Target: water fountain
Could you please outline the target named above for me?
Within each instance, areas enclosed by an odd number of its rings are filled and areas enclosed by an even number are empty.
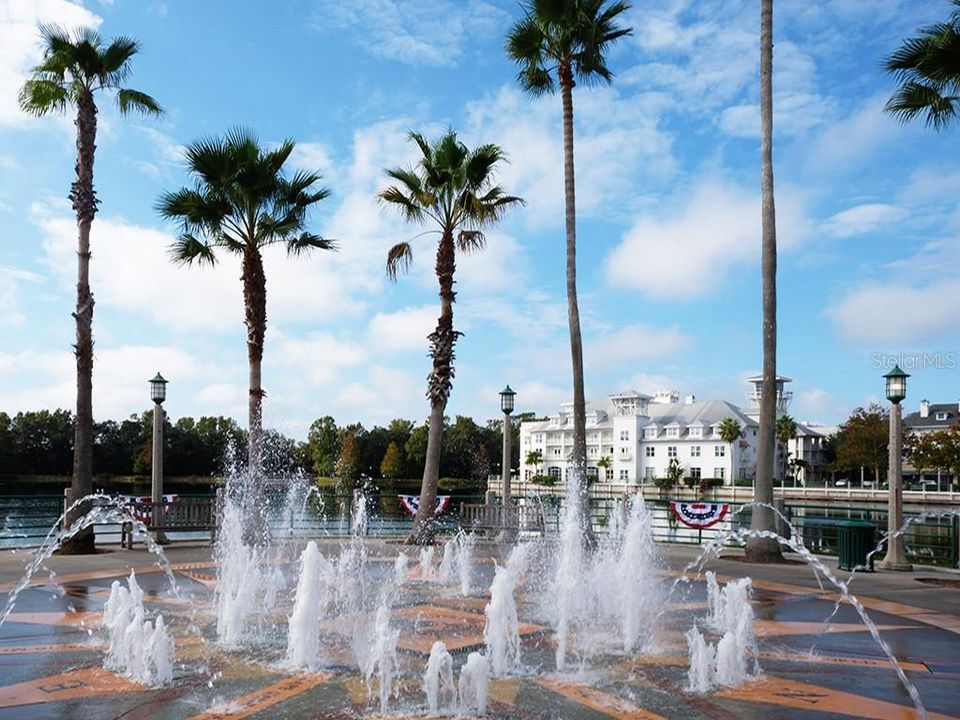
[[[320,621],[326,614],[331,601],[331,587],[335,571],[329,562],[323,557],[315,541],[309,541],[300,559],[300,574],[295,594],[293,611],[289,617],[286,659],[291,667],[296,668],[317,669],[323,662],[320,650]]]
[[[117,672],[137,682],[150,686],[161,686],[171,684],[173,676],[174,642],[165,627],[162,614],[153,622],[145,620],[144,595],[136,580],[135,574],[132,570],[124,588],[118,580],[112,583],[109,597],[105,605],[101,624],[108,632],[108,647],[104,661],[104,667]]]
[[[460,703],[459,713],[464,714],[475,712],[479,715],[485,715],[489,688],[489,679],[490,669],[488,659],[481,653],[472,651],[461,669],[458,684]]]
[[[457,690],[453,678],[453,658],[447,650],[445,643],[441,641],[436,641],[432,645],[423,678],[423,689],[427,699],[428,712],[436,716],[442,709],[446,712],[452,710],[456,700]]]
[[[516,671],[519,665],[521,640],[519,630],[519,622],[514,591],[520,576],[525,570],[530,549],[528,545],[517,545],[513,549],[504,567],[496,566],[494,579],[490,589],[490,600],[485,609],[486,620],[483,634],[486,654],[490,661],[493,677],[500,677]]]

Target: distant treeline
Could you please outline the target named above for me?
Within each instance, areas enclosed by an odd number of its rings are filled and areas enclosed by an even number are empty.
[[[337,478],[357,484],[362,478],[385,479],[417,478],[422,475],[427,443],[427,425],[396,418],[386,427],[376,426],[368,430],[359,423],[338,427],[333,417],[325,416],[312,423],[306,442],[300,442],[275,431],[266,431],[264,439],[265,472],[276,475],[297,473]],[[74,418],[69,410],[52,411],[20,412],[13,416],[0,411],[0,475],[72,475]],[[219,476],[232,471],[242,471],[246,457],[247,432],[229,417],[182,417],[173,422],[166,420],[164,437],[164,475],[169,476]],[[457,416],[453,422],[446,421],[441,458],[441,477],[482,480],[490,473],[501,471],[502,421],[494,420],[481,427],[469,417]],[[94,423],[94,473],[98,475],[149,475],[152,464],[152,410],[119,422],[111,420]],[[518,467],[519,453],[517,422],[513,424],[512,467]]]

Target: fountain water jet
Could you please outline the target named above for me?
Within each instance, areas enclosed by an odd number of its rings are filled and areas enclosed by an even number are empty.
[[[515,671],[519,665],[520,651],[520,641],[519,624],[514,592],[517,583],[526,566],[530,546],[518,545],[512,550],[505,567],[495,567],[495,576],[490,589],[491,598],[484,611],[486,619],[483,636],[486,649],[494,677],[501,677]]]
[[[440,712],[442,704],[445,709],[451,708],[455,702],[457,690],[453,678],[453,664],[452,657],[442,641],[437,641],[432,645],[423,679],[423,687],[427,700],[429,712],[434,715]]]
[[[331,600],[330,584],[335,571],[330,563],[323,557],[314,541],[310,541],[300,557],[300,574],[295,596],[293,611],[289,618],[286,658],[288,664],[295,668],[304,668],[315,670],[322,662],[320,642],[320,621],[325,615]]]
[[[163,686],[171,683],[173,674],[174,642],[166,630],[162,616],[157,616],[155,623],[145,619],[143,600],[144,595],[132,569],[125,589],[118,580],[112,583],[110,595],[105,605],[101,625],[107,629],[109,641],[108,648],[104,661],[104,667],[117,672],[137,682],[150,686]]]
[[[488,659],[480,652],[471,652],[461,669],[458,684],[458,688],[460,700],[460,714],[467,714],[473,711],[480,715],[485,714],[488,694],[490,669]]]

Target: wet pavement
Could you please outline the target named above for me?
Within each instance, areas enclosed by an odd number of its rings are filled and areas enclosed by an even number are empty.
[[[379,703],[351,661],[348,638],[333,642],[322,672],[289,672],[281,664],[287,606],[262,619],[265,629],[257,650],[226,650],[215,645],[216,619],[211,608],[217,572],[206,546],[168,548],[180,596],[173,595],[168,578],[146,552],[118,550],[86,558],[54,557],[21,595],[0,631],[0,718],[142,719],[181,718],[380,718]],[[739,686],[701,695],[686,691],[688,663],[685,632],[708,605],[702,577],[679,584],[674,601],[658,620],[653,649],[642,654],[596,653],[583,657],[566,675],[553,673],[554,637],[537,614],[537,590],[518,591],[525,673],[491,682],[487,716],[523,719],[678,718],[755,718],[800,719],[855,717],[898,720],[917,717],[911,700],[853,607],[842,603],[829,628],[824,625],[839,596],[802,565],[755,566],[727,559],[709,563],[722,582],[749,574],[754,579],[752,601],[762,675]],[[910,574],[878,573],[858,575],[851,586],[923,700],[930,718],[960,718],[960,590],[950,586],[960,575],[922,570]],[[400,674],[388,717],[426,717],[420,677],[433,641],[444,640],[459,667],[468,651],[482,647],[487,594],[479,589],[464,599],[448,588],[420,580],[413,565],[405,592],[392,609],[391,625],[399,630]],[[173,686],[153,690],[103,669],[106,633],[98,626],[112,581],[126,577],[134,567],[149,616],[162,614],[177,643]],[[0,555],[0,590],[3,602],[21,576],[28,552]],[[497,546],[478,544],[475,553],[476,588],[489,588]],[[668,583],[693,556],[689,548],[663,547],[667,567],[661,580]],[[370,565],[390,573],[398,545],[369,543]],[[332,622],[323,630],[335,640],[342,629]]]

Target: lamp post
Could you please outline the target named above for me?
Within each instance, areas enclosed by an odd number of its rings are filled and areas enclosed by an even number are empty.
[[[502,484],[502,507],[501,514],[503,528],[499,536],[500,540],[512,540],[514,534],[511,492],[511,414],[514,409],[515,392],[507,385],[504,390],[500,392],[501,409],[504,413],[503,432],[503,444],[501,478]]]
[[[160,519],[160,508],[163,498],[163,434],[165,414],[162,405],[166,397],[166,387],[167,381],[158,373],[149,381],[151,399],[154,403],[151,488],[152,504],[152,524],[156,528]],[[155,539],[158,544],[166,543],[167,539],[161,530],[155,530]]]
[[[906,396],[906,379],[910,376],[897,366],[884,376],[886,383],[886,396],[891,403],[890,418],[888,483],[889,489],[887,554],[880,567],[888,570],[901,571],[912,571],[912,566],[907,560],[902,536],[896,535],[903,523],[902,493],[902,463],[901,402]]]

